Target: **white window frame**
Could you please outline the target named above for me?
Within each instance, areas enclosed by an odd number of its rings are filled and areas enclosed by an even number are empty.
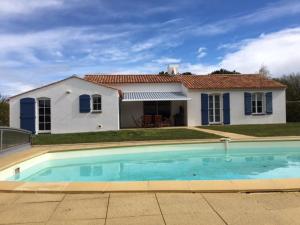
[[[50,133],[51,131],[52,126],[51,113],[52,115],[51,99],[47,97],[41,97],[37,99],[37,105],[38,115],[37,119],[38,129],[38,133]],[[40,109],[40,101],[41,101],[45,100],[43,101],[48,100],[50,101],[50,115],[49,113],[50,119],[50,128],[49,130],[43,129],[41,131],[40,126],[40,111],[39,113]],[[44,120],[43,122],[45,127],[46,122],[44,117]],[[44,112],[46,107],[44,105]],[[45,112],[43,115],[46,116]]]
[[[210,121],[210,115],[209,113],[208,118],[209,124],[222,124],[223,119],[222,114],[223,108],[222,95],[219,93],[215,93],[213,94],[209,94],[208,97],[208,114],[210,110],[210,102],[209,97],[212,96],[213,96],[213,118],[214,116],[213,120],[215,121],[211,122]],[[215,98],[215,96],[219,96],[219,100],[220,108],[219,106],[220,114],[220,121],[216,121],[215,117],[216,117],[215,99]]]
[[[264,92],[253,92],[255,93],[251,93],[251,109],[252,115],[262,115],[266,114],[266,105],[265,107],[266,103],[265,94]],[[261,95],[262,97],[262,112],[258,112],[258,102],[257,98],[258,100],[258,95]],[[253,101],[255,102],[255,111],[253,111]],[[253,95],[255,99],[253,100]]]
[[[92,112],[96,112],[98,113],[102,112],[102,96],[98,94],[95,94],[91,96],[91,110]],[[94,97],[100,98],[100,103],[94,103]],[[94,109],[94,104],[96,104],[98,106],[97,109]],[[100,109],[98,108],[99,106],[100,104]]]

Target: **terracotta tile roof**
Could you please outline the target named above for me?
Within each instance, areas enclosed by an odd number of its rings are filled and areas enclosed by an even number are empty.
[[[278,82],[271,79],[268,79],[256,74],[234,75],[178,75],[174,76],[162,75],[156,75],[153,74],[149,75],[86,75],[83,79],[100,84],[108,84],[135,83],[182,83],[186,87],[190,89],[263,89],[270,88],[281,89],[286,88],[286,86]]]
[[[181,76],[181,80],[184,86],[190,89],[259,89],[274,88],[279,89],[286,88],[286,86],[278,82],[271,79],[266,78],[256,74],[257,75],[207,75],[201,76],[193,75]]]
[[[177,76],[159,75],[150,74],[146,75],[147,74],[143,75],[87,75],[83,78],[85,79],[96,83],[109,84],[132,83],[180,83],[180,82],[177,78]]]

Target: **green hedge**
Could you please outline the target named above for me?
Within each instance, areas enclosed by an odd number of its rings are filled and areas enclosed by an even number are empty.
[[[287,102],[286,108],[287,112],[287,122],[300,122],[300,102]]]

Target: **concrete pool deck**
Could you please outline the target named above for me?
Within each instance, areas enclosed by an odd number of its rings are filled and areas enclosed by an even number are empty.
[[[29,193],[0,193],[0,224],[29,225],[145,225],[268,225],[298,225],[300,220],[300,192],[290,192],[288,193],[256,193],[252,194],[238,193],[228,193],[224,194],[208,193],[118,193],[90,194],[51,194]]]
[[[128,182],[66,182],[46,183],[20,182],[0,181],[0,191],[5,192],[56,192],[60,193],[103,192],[204,192],[256,192],[279,191],[300,191],[300,179],[271,179],[269,180],[231,180],[209,181],[162,181]],[[115,147],[148,145],[171,144],[196,143],[207,143],[220,142],[220,139],[207,139],[205,140],[186,140],[164,141],[148,141],[128,142],[106,143],[77,144],[67,145],[34,146],[29,150],[6,155],[0,159],[0,171],[15,164],[37,156],[43,154],[51,152],[76,150],[91,149],[97,149]],[[282,137],[260,138],[236,139],[232,141],[273,141],[277,140],[284,141],[300,140],[300,137]]]

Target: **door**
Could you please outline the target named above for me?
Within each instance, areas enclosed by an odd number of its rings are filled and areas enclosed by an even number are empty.
[[[35,99],[33,98],[24,98],[20,100],[20,128],[23,129],[31,131],[33,133],[35,133]]]
[[[209,95],[209,123],[212,124],[217,124],[221,123],[221,103],[220,101],[221,99],[219,94],[213,94]]]

